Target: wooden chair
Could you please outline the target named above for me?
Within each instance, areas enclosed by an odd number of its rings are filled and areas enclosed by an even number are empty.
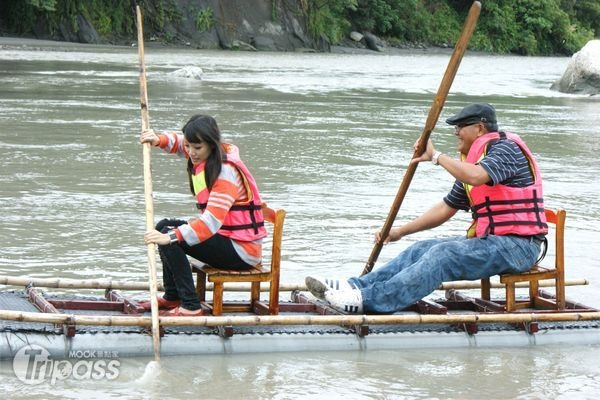
[[[566,212],[563,208],[555,210],[545,209],[545,214],[549,225],[555,224],[555,247],[554,268],[543,267],[537,264],[533,265],[530,271],[519,274],[506,274],[500,275],[500,282],[505,284],[506,300],[504,309],[508,312],[512,312],[517,309],[526,308],[535,308],[554,309],[561,310],[565,309],[564,264],[564,235]],[[555,299],[550,299],[539,296],[539,281],[545,279],[555,279]],[[517,302],[515,299],[515,286],[516,282],[529,282],[529,299]],[[481,280],[481,295],[483,300],[490,300],[490,280],[487,278]]]
[[[202,304],[212,310],[212,314],[216,316],[226,311],[235,312],[251,311],[258,314],[266,314],[277,315],[279,311],[279,291],[281,246],[284,220],[286,212],[282,209],[274,210],[263,203],[262,208],[265,221],[273,224],[271,256],[269,269],[262,265],[246,270],[229,270],[220,268],[216,266],[203,265],[192,261],[192,271],[196,273],[196,291]],[[232,304],[224,304],[223,300],[224,282],[251,282],[250,303],[239,302]],[[268,305],[260,301],[260,282],[270,282]],[[206,282],[214,283],[212,304],[206,301]]]

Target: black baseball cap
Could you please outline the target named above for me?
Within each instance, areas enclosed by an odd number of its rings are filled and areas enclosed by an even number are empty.
[[[498,127],[495,110],[493,106],[487,103],[474,103],[469,105],[468,105],[455,115],[447,119],[445,122],[451,125],[467,125],[482,122],[487,125],[489,130],[497,131]]]

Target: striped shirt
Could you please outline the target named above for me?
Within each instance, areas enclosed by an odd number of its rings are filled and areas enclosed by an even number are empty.
[[[478,164],[481,165],[491,178],[487,184],[491,186],[499,183],[511,187],[524,187],[534,184],[534,179],[527,158],[516,143],[510,140],[497,140],[489,142],[486,155]],[[468,211],[470,207],[467,195],[464,186],[460,181],[456,180],[451,190],[443,200],[449,206],[453,208]]]
[[[208,239],[217,233],[221,227],[229,211],[234,203],[247,202],[249,197],[242,179],[241,174],[234,165],[227,163],[222,163],[221,172],[211,188],[206,208],[197,219],[190,220],[188,225],[182,225],[177,229],[188,245],[192,246]],[[242,260],[251,265],[257,265],[262,259],[262,239],[249,242],[231,239],[234,248]],[[168,153],[175,154],[187,158],[189,154],[185,151],[183,135],[169,131],[163,135],[159,135],[159,146]]]

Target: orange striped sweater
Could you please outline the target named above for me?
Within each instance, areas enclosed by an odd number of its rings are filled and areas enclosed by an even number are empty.
[[[230,207],[236,202],[248,201],[248,197],[239,172],[235,166],[223,162],[221,171],[210,192],[206,209],[200,213],[200,217],[189,221],[187,225],[180,226],[175,232],[180,241],[185,240],[187,244],[191,246],[206,240],[216,234],[221,227]],[[249,242],[232,239],[233,246],[242,260],[250,265],[256,265],[261,262],[262,254],[262,239]],[[176,132],[167,131],[162,134],[158,135],[160,140],[158,146],[170,154],[176,154],[182,157],[189,158],[184,146],[184,136]]]

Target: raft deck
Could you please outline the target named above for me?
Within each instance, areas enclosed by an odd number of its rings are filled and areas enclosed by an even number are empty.
[[[231,313],[224,317],[194,317],[199,324],[182,325],[165,323],[176,318],[161,318],[161,354],[166,355],[255,352],[347,350],[468,347],[523,346],[561,343],[578,344],[600,344],[600,313],[595,309],[569,300],[564,311],[537,310],[527,309],[511,314],[502,313],[503,300],[488,301],[470,297],[456,290],[447,290],[445,298],[436,300],[422,300],[402,311],[389,316],[347,316],[307,292],[292,291],[290,300],[280,303],[280,316],[252,316],[247,313]],[[151,313],[143,311],[136,299],[129,298],[118,291],[107,289],[104,297],[48,294],[31,285],[24,290],[0,291],[0,308],[13,316],[18,313],[22,318],[0,319],[0,359],[10,359],[23,345],[34,343],[45,347],[54,357],[66,357],[70,351],[115,351],[121,356],[149,356],[153,354],[152,339],[148,322]],[[118,317],[95,326],[93,322],[78,323],[78,317]],[[120,316],[139,318],[139,325],[116,326]],[[64,323],[41,322],[44,316],[58,316],[66,317]],[[552,316],[581,316],[560,320]],[[452,323],[446,323],[445,317],[452,317]],[[486,317],[491,320],[499,319],[495,322],[485,322]],[[542,291],[542,295],[552,298],[550,294]]]

